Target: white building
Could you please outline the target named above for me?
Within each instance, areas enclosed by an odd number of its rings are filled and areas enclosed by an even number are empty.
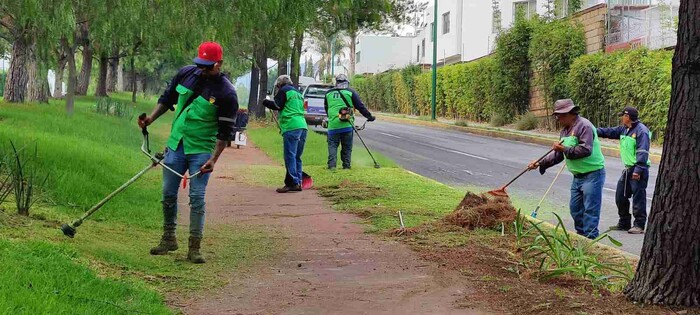
[[[437,60],[439,66],[473,60],[490,54],[493,49],[498,29],[508,29],[515,19],[516,13],[521,9],[527,18],[536,14],[543,15],[547,12],[546,0],[501,0],[499,5],[500,9],[500,25],[498,25],[498,18],[495,16],[491,1],[481,0],[475,1],[453,0],[438,0],[438,37]],[[432,31],[434,6],[429,6],[422,15],[423,25],[418,30],[412,44],[412,62],[427,65],[432,63]],[[583,9],[605,2],[605,0],[583,0]],[[559,8],[565,8],[568,1],[563,0],[563,5]]]
[[[399,69],[411,64],[411,49],[412,37],[383,36],[367,35],[361,35],[357,37],[356,47],[355,64],[355,72],[359,74],[374,74],[393,69]]]
[[[438,5],[437,46],[437,61],[440,66],[475,59],[488,54],[489,49],[489,37],[491,33],[490,19],[491,15],[491,2],[484,1],[439,0]],[[427,65],[432,63],[433,43],[432,39],[434,7],[430,5],[422,15],[423,25],[418,30],[412,42],[412,59],[414,63]]]

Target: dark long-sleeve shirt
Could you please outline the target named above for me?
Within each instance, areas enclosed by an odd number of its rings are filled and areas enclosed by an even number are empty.
[[[578,140],[578,144],[575,146],[568,147],[562,152],[554,151],[545,157],[540,163],[540,173],[544,174],[545,170],[563,161],[565,157],[568,159],[573,160],[585,158],[591,156],[593,148],[594,134],[595,130],[593,124],[585,118],[578,116],[571,127],[565,128],[560,132],[560,138],[575,136]]]
[[[351,92],[352,94],[352,103],[351,105],[355,108],[366,118],[368,118],[372,116],[371,114],[364,104],[361,100],[359,95],[354,89],[350,88],[344,88],[347,90]],[[328,106],[327,99],[324,99],[324,107],[327,114],[328,112]]]
[[[218,124],[217,139],[225,141],[230,140],[235,121],[235,116],[239,106],[235,89],[233,85],[227,77],[223,74],[213,77],[207,77],[201,76],[202,70],[193,65],[182,67],[175,76],[168,87],[160,97],[158,103],[165,105],[173,112],[180,96],[176,89],[178,85],[181,85],[197,94],[217,107],[217,118]]]
[[[631,128],[627,128],[625,125],[609,128],[598,128],[597,131],[598,136],[602,138],[619,139],[623,135],[636,138],[636,153],[635,151],[636,161],[633,172],[634,173],[642,174],[640,173],[648,169],[650,142],[649,131],[647,127],[640,122],[633,123]]]

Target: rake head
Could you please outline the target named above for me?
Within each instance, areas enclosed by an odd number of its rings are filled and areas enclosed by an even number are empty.
[[[487,193],[493,196],[498,197],[503,197],[508,198],[509,196],[507,193],[504,187],[498,189],[489,191]]]

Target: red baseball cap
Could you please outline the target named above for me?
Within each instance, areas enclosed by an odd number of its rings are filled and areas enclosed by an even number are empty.
[[[217,62],[223,60],[223,50],[220,44],[213,42],[204,42],[199,46],[198,51],[198,57],[193,59],[194,63],[200,65],[209,66],[213,65]]]

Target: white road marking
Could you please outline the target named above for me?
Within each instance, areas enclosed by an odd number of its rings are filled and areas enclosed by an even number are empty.
[[[402,139],[401,137],[387,133],[381,132],[378,133],[385,135],[386,136],[387,136],[398,139]]]
[[[476,175],[480,175],[488,177],[492,177],[493,176],[488,174],[477,172],[473,172],[469,170],[463,170],[463,172],[465,172],[472,176],[476,174]]]
[[[448,149],[432,146],[430,147],[432,147],[449,152],[458,154],[471,157],[474,158],[486,161],[490,161],[489,159],[479,156],[470,154],[463,152],[455,150]]]

